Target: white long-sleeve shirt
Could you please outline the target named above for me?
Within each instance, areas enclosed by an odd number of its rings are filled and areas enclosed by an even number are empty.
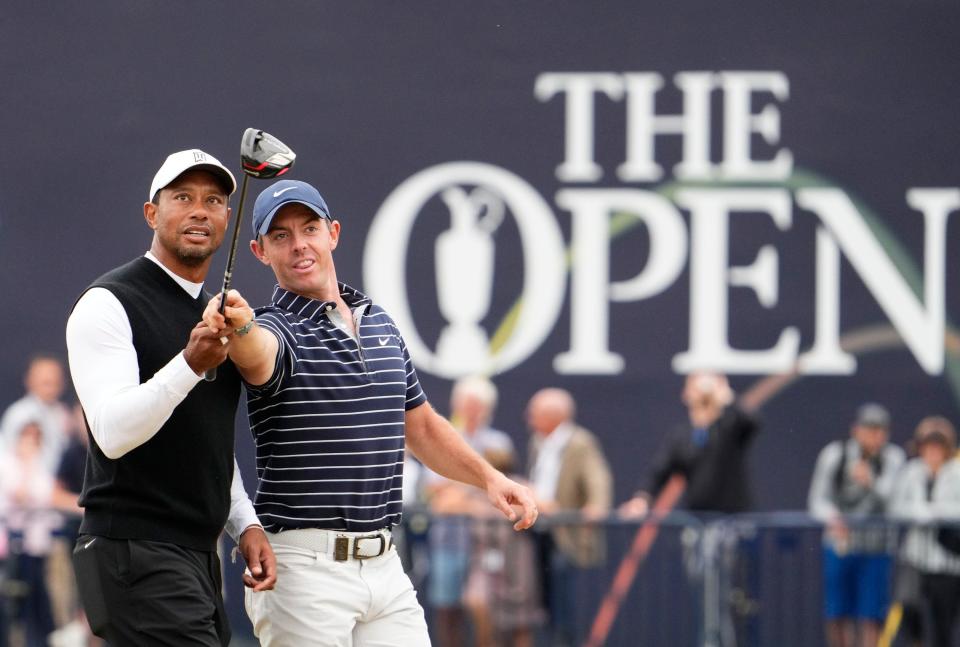
[[[853,518],[884,514],[895,485],[898,473],[905,461],[904,451],[893,444],[886,444],[881,451],[883,468],[881,474],[874,474],[874,479],[869,486],[858,483],[850,476],[855,464],[863,458],[860,446],[853,438],[828,444],[819,454],[808,494],[808,510],[812,517],[825,522],[838,514]],[[841,481],[841,491],[837,493],[834,480],[835,475],[846,455],[845,474]],[[838,500],[845,501],[844,505],[838,504]]]
[[[947,550],[937,539],[936,522],[960,522],[960,462],[952,459],[942,466],[934,479],[930,470],[921,458],[915,458],[908,462],[899,475],[890,506],[890,513],[893,518],[916,523],[907,533],[902,545],[901,554],[907,562],[926,572],[960,575],[960,555]],[[932,481],[932,490],[928,493]]]
[[[843,441],[835,441],[825,446],[818,456],[808,495],[808,511],[812,517],[825,523],[836,517],[842,517],[855,524],[885,514],[899,472],[905,460],[903,449],[888,443],[881,449],[882,469],[879,475],[871,468],[873,479],[869,486],[859,483],[851,475],[854,466],[862,457],[862,451],[858,442],[851,438]],[[824,542],[840,551],[877,553],[891,551],[896,543],[896,534],[892,529],[879,526],[852,528],[845,546],[841,547],[828,532],[824,537]],[[835,477],[838,469],[844,469],[838,492]]]
[[[140,383],[138,358],[133,343],[132,330],[126,312],[118,299],[106,288],[91,288],[79,299],[67,322],[66,335],[70,372],[77,395],[86,415],[94,441],[108,458],[116,459],[146,442],[155,435],[190,391],[202,378],[189,367],[182,353],[178,353],[146,382]],[[235,541],[248,526],[260,524],[244,487],[235,458],[230,511],[225,529]],[[166,272],[194,299],[202,292],[202,284],[192,283],[173,273],[148,251],[145,256]]]

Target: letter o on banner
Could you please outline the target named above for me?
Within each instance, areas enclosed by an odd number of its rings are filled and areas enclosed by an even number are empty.
[[[531,185],[513,173],[492,165],[474,162],[451,162],[427,168],[408,178],[388,196],[373,219],[366,241],[363,262],[364,287],[374,301],[383,306],[397,323],[418,369],[451,380],[469,373],[497,374],[516,366],[533,353],[552,331],[563,304],[566,278],[564,242],[551,207]],[[519,312],[510,337],[495,355],[487,355],[481,364],[466,358],[460,363],[439,360],[435,351],[427,347],[417,330],[409,303],[405,268],[412,228],[427,201],[457,187],[475,187],[500,198],[509,214],[517,223],[524,257],[522,290]]]

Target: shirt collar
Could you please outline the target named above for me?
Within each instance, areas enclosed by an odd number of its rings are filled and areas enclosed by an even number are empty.
[[[166,267],[152,252],[148,250],[144,256],[157,265],[177,283],[183,289],[194,299],[198,298],[202,291],[203,287],[203,283],[193,283],[179,276]]]
[[[336,308],[336,303],[332,301],[326,301],[314,299],[289,291],[276,285],[273,292],[271,302],[274,307],[291,313],[303,318],[308,319],[317,323],[321,323],[323,315]],[[351,309],[361,306],[367,306],[372,303],[371,299],[359,291],[341,282],[337,282],[341,297]]]
[[[563,450],[575,431],[574,425],[569,422],[563,422],[556,427],[552,432],[542,439],[540,446],[540,450],[546,452],[559,452]]]

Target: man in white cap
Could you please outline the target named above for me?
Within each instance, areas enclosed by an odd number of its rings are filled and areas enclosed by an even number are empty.
[[[531,492],[493,468],[428,403],[398,327],[385,311],[356,289],[338,281],[332,254],[340,237],[340,222],[332,218],[326,203],[315,188],[301,181],[281,180],[261,192],[254,205],[252,251],[277,277],[272,303],[254,313],[236,290],[229,291],[225,320],[217,311],[218,298],[210,301],[203,320],[232,338],[229,354],[246,383],[251,428],[256,441],[260,484],[255,504],[284,573],[275,590],[256,596],[247,594],[247,608],[257,636],[263,646],[368,646],[425,647],[430,645],[423,611],[392,543],[391,528],[401,521],[403,467],[405,448],[442,476],[480,487],[518,530],[530,527],[538,516]]]
[[[69,318],[66,331],[70,370],[91,437],[81,504],[85,510],[74,558],[80,596],[92,630],[113,645],[229,645],[230,631],[222,599],[217,540],[224,527],[237,541],[249,570],[243,582],[256,592],[274,587],[275,558],[243,488],[233,454],[234,421],[241,379],[227,357],[229,345],[199,320],[209,297],[202,288],[213,255],[223,239],[230,212],[227,201],[236,188],[235,178],[215,157],[196,149],[171,154],[155,175],[142,213],[154,234],[148,253],[99,277],[82,293]],[[203,381],[206,370],[218,366],[216,381]]]

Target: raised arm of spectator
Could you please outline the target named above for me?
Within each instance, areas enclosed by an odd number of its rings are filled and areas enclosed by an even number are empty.
[[[760,429],[760,422],[755,414],[748,412],[738,404],[734,403],[727,406],[721,418],[723,424],[729,425],[729,427],[741,444],[745,445],[751,442]]]

